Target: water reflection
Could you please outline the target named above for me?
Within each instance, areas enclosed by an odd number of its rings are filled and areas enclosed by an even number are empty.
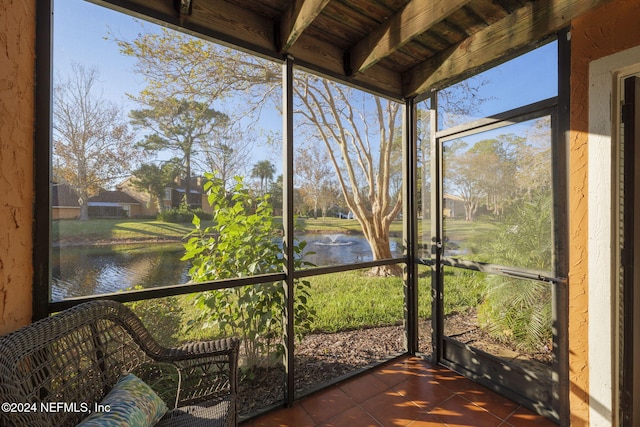
[[[121,245],[66,247],[53,249],[52,266],[52,300],[59,300],[72,297],[115,292],[137,286],[145,288],[188,282],[188,263],[180,260],[184,250],[181,244],[171,244],[165,245],[147,244],[145,245]]]
[[[370,245],[365,238],[360,235],[342,234],[322,234],[307,234],[296,237],[307,242],[306,253],[303,259],[317,266],[329,266],[371,261],[373,257]],[[401,256],[403,252],[400,238],[393,238],[390,243],[391,252],[395,256]]]
[[[149,244],[53,247],[52,266],[52,300],[57,301],[67,298],[116,292],[136,287],[148,288],[189,282],[188,270],[189,262],[179,260],[185,252],[181,243],[173,244]],[[303,234],[295,237],[308,243],[303,259],[317,266],[328,266],[370,261],[373,259],[369,244],[363,236],[344,234]],[[402,246],[399,238],[391,241],[391,252],[396,256],[402,256]]]

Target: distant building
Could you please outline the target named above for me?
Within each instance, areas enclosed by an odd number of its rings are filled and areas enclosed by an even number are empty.
[[[114,191],[102,190],[99,194],[90,197],[87,203],[89,210],[89,218],[112,218],[133,217],[140,216],[142,211],[142,203],[135,198],[121,191]],[[52,201],[52,220],[65,219],[74,219],[80,217],[80,206],[79,199],[77,195],[68,184],[60,183],[53,183],[51,193]]]
[[[51,188],[52,206],[52,220],[65,219],[71,219],[78,218],[80,214],[80,206],[78,197],[68,184],[53,183]]]
[[[110,218],[133,217],[140,216],[142,203],[140,201],[121,191],[110,191],[104,190],[97,195],[90,197],[88,201],[89,213],[89,218]]]
[[[133,184],[134,176],[130,176],[115,187],[119,190],[141,202],[141,211],[140,215],[150,216],[158,214],[158,203],[148,192],[142,191]],[[164,193],[161,203],[164,209],[176,208],[182,205],[186,190],[183,180],[178,178],[173,186],[166,187]],[[212,210],[207,201],[207,196],[203,190],[203,179],[200,177],[193,177],[191,183],[190,194],[188,200],[190,206],[195,209],[200,208],[211,214]]]

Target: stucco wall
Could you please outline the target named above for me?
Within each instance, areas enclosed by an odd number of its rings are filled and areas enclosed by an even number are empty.
[[[2,0],[0,4],[0,334],[31,322],[32,252],[33,170],[34,73],[35,43],[35,0]]]
[[[589,112],[589,65],[593,61],[627,49],[640,44],[640,27],[637,20],[640,15],[640,4],[635,0],[615,0],[572,23],[571,105],[570,188],[570,249],[569,300],[570,396],[572,426],[589,425],[589,387],[602,387],[602,384],[589,384],[589,344],[598,346],[598,343],[589,343],[588,276],[588,209],[587,202],[589,193],[588,170]],[[607,404],[610,402],[591,402],[592,405]]]

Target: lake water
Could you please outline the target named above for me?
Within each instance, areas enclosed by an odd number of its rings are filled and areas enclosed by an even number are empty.
[[[189,263],[180,260],[185,251],[181,244],[154,244],[140,244],[54,248],[52,259],[52,300],[57,301],[67,298],[116,292],[136,287],[145,288],[175,284],[186,283],[189,279],[188,273]],[[372,254],[368,242],[361,236],[338,234],[305,234],[296,237],[307,242],[305,260],[319,266],[325,266],[363,262],[372,260]],[[401,239],[392,239],[391,244],[392,253],[396,256],[402,256]]]

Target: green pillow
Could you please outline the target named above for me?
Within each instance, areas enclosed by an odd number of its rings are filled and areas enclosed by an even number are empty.
[[[100,403],[105,410],[92,413],[78,425],[83,427],[114,426],[141,427],[154,426],[167,411],[166,405],[154,391],[145,383],[133,374],[127,374],[120,378],[114,387]]]

